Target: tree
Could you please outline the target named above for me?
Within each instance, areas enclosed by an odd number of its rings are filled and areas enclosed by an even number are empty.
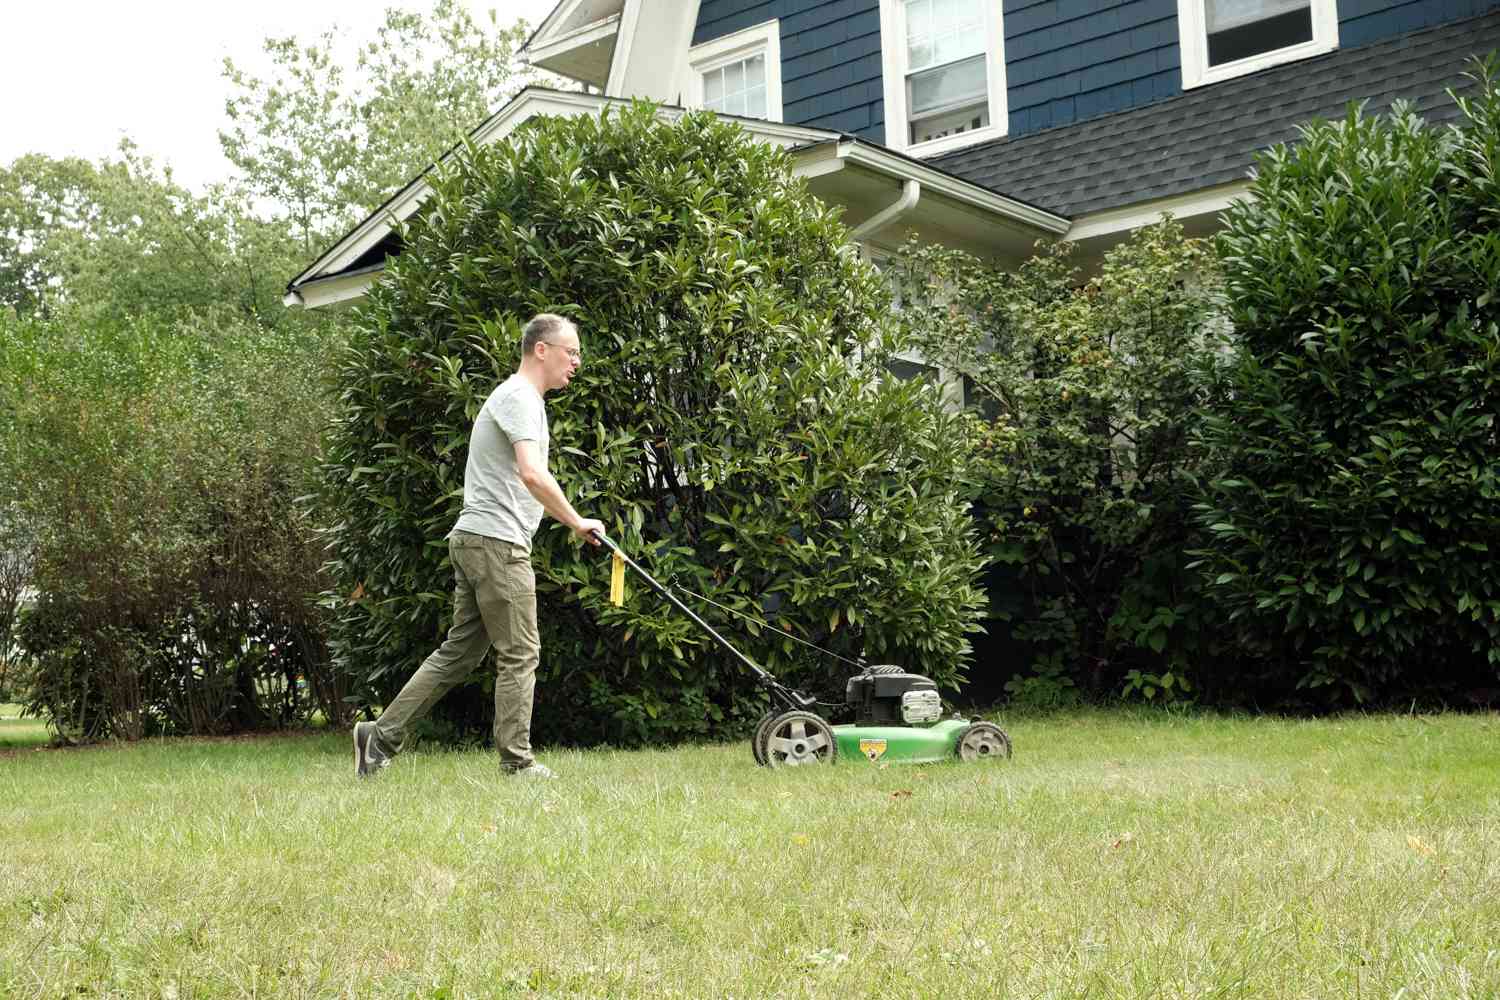
[[[187,191],[126,140],[115,158],[93,163],[77,158],[55,159],[38,154],[22,156],[0,172],[0,304],[23,314],[47,315],[62,309],[117,318],[219,309],[231,309],[266,325],[282,316],[280,300],[284,276],[294,259],[291,246],[279,229],[256,218],[245,200],[219,184],[200,195]]]
[[[334,575],[335,648],[352,679],[382,697],[407,677],[445,629],[452,580],[441,543],[461,505],[465,449],[473,417],[489,392],[518,362],[520,325],[535,311],[560,311],[580,324],[586,360],[572,387],[549,402],[555,473],[569,495],[657,575],[849,656],[901,662],[951,687],[962,673],[981,599],[973,584],[978,564],[968,513],[958,494],[969,447],[966,420],[946,410],[930,385],[894,381],[884,366],[896,346],[885,285],[847,246],[847,230],[792,177],[787,155],[704,113],[662,122],[648,105],[602,116],[536,120],[502,144],[466,150],[432,179],[433,194],[402,232],[404,247],[359,311],[350,349],[338,369],[341,410],[326,440],[323,491]],[[623,609],[609,606],[607,561],[549,521],[533,543],[544,648],[537,716],[538,738],[615,742],[726,732],[765,711],[765,695],[696,628],[635,583]],[[845,667],[811,660],[791,640],[751,627],[746,651],[779,675],[842,694]],[[449,719],[484,716],[484,698],[450,696],[439,707]]]
[[[232,125],[219,136],[225,155],[239,168],[251,193],[285,210],[306,257],[368,214],[392,193],[443,154],[535,76],[514,64],[514,54],[528,35],[524,20],[506,28],[479,25],[458,0],[438,0],[430,17],[389,8],[375,40],[359,45],[352,68],[340,61],[338,30],[329,29],[310,45],[289,37],[267,39],[264,48],[276,67],[271,79],[256,77],[226,58],[224,75],[234,89],[225,109]]]
[[[1192,478],[1199,466],[1188,437],[1203,399],[1200,371],[1211,368],[1223,336],[1215,333],[1215,271],[1208,249],[1169,221],[1142,230],[1107,255],[1098,274],[1082,282],[1068,244],[1052,244],[1014,271],[939,247],[909,243],[890,269],[903,294],[902,316],[926,360],[960,374],[985,423],[974,472],[976,515],[990,561],[991,631],[1006,634],[1029,652],[1031,673],[1007,686],[1026,700],[1052,702],[1076,696],[1076,687],[1178,697],[1192,687],[1208,628],[1183,557]]]
[[[1414,698],[1462,698],[1466,688],[1491,686],[1500,660],[1500,441],[1497,436],[1500,396],[1500,83],[1494,58],[1475,70],[1476,93],[1457,99],[1464,119],[1454,128],[1430,128],[1405,104],[1385,117],[1366,117],[1355,107],[1342,122],[1305,125],[1295,147],[1276,147],[1261,157],[1249,199],[1230,207],[1221,241],[1231,316],[1243,346],[1203,431],[1203,444],[1224,468],[1202,492],[1200,520],[1213,539],[1200,554],[1215,600],[1264,667],[1249,678],[1271,697],[1329,705]]]

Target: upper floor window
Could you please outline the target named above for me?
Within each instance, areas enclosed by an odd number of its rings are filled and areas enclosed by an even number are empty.
[[[702,72],[703,106],[707,109],[729,114],[760,118],[767,118],[766,79],[766,62],[764,52]]]
[[[1006,133],[1000,0],[881,0],[886,145],[920,155],[934,154]]]
[[[1184,89],[1220,81],[1288,62],[1324,53],[1337,48],[1337,16],[1335,0],[1178,0]]]
[[[685,104],[726,114],[780,121],[782,116],[780,77],[779,20],[773,20],[693,47],[689,53],[689,77],[683,88]]]

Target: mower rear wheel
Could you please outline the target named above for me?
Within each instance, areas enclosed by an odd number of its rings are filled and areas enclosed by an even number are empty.
[[[761,766],[766,766],[765,744],[766,734],[771,722],[775,720],[779,713],[773,710],[763,715],[754,729],[751,744],[753,756],[757,764]]]
[[[762,752],[767,766],[773,768],[834,763],[837,753],[837,745],[831,726],[823,719],[814,713],[799,710],[785,712],[777,716],[766,726]]]
[[[956,742],[956,753],[961,761],[979,761],[997,758],[1009,759],[1012,754],[1012,746],[1008,735],[998,726],[992,723],[980,721],[972,724],[961,732]]]

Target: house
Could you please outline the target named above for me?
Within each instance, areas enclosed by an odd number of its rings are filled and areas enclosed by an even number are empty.
[[[611,103],[641,97],[661,103],[664,116],[699,107],[737,118],[758,139],[786,147],[813,193],[844,208],[853,239],[878,258],[910,233],[1003,262],[1024,259],[1038,238],[1067,238],[1095,256],[1136,228],[1171,212],[1194,234],[1212,231],[1223,208],[1244,193],[1255,151],[1296,137],[1295,124],[1316,117],[1340,117],[1349,101],[1368,101],[1371,112],[1407,97],[1433,122],[1458,116],[1446,89],[1461,89],[1470,57],[1500,49],[1500,0],[920,0],[562,0],[531,37],[521,53],[533,65],[579,82],[582,93],[529,87],[470,133],[476,144],[495,142],[533,115],[595,114]],[[419,175],[289,283],[287,304],[314,307],[358,298],[400,244],[393,223],[415,211],[427,193]]]

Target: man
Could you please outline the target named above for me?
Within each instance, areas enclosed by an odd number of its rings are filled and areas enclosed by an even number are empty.
[[[551,770],[533,760],[529,739],[535,676],[540,650],[530,546],[544,511],[592,544],[600,544],[592,532],[603,531],[602,521],[579,516],[548,469],[549,434],[543,396],[549,391],[566,387],[581,363],[580,343],[576,327],[564,317],[543,313],[532,318],[523,330],[521,364],[516,372],[492,392],[474,420],[465,472],[463,509],[447,541],[456,579],[454,620],[445,640],[425,661],[375,722],[357,722],[353,732],[357,775],[365,776],[385,767],[401,745],[410,723],[424,716],[445,692],[469,675],[491,645],[497,653],[494,735],[504,773],[552,778]]]

